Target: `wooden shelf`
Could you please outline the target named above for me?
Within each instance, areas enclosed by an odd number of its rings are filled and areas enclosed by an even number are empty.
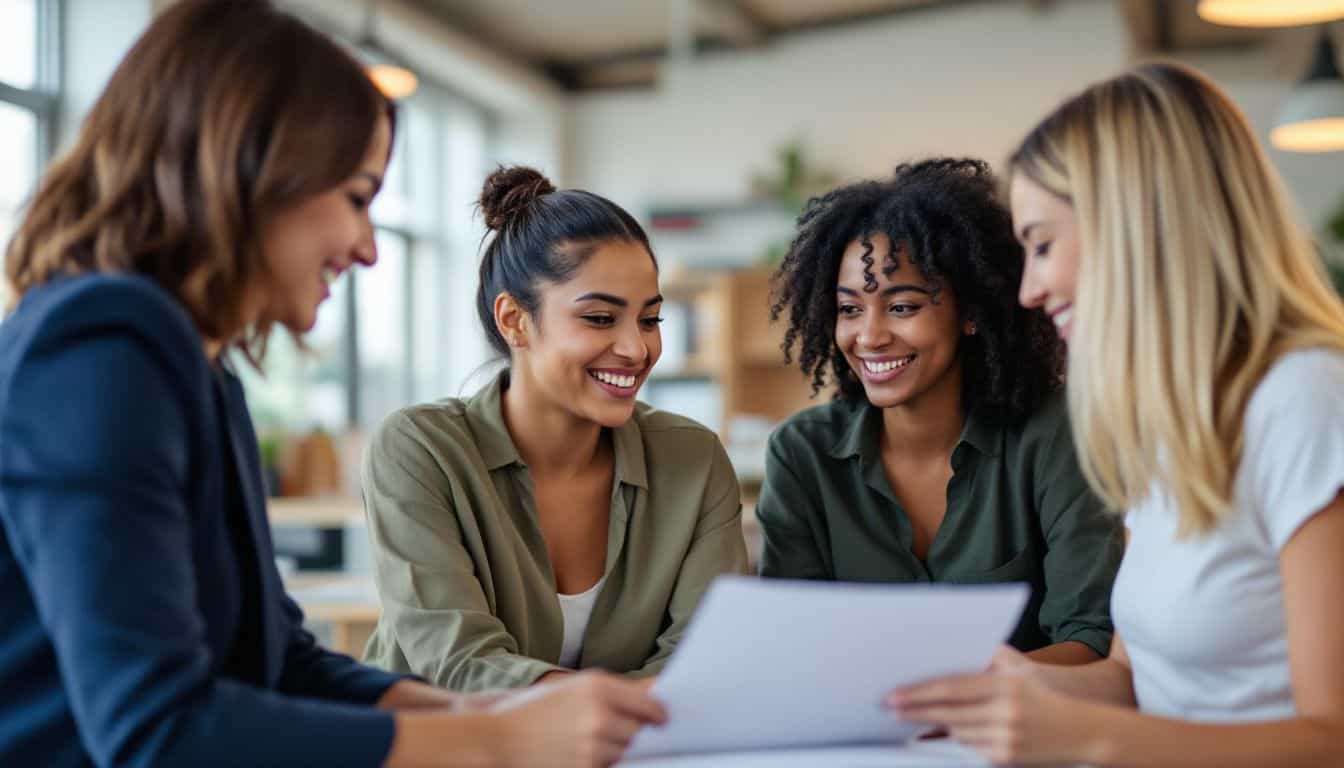
[[[273,526],[300,526],[343,527],[349,525],[362,525],[365,520],[362,500],[357,497],[331,495],[327,496],[288,497],[272,497],[267,500],[268,517]]]

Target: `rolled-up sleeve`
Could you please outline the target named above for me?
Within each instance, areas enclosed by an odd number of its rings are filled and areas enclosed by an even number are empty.
[[[1043,450],[1036,456],[1034,481],[1046,552],[1043,562],[1045,592],[1039,613],[1040,626],[1053,643],[1076,641],[1086,644],[1103,657],[1109,653],[1113,629],[1109,608],[1112,585],[1123,553],[1123,525],[1120,517],[1107,511],[1088,486],[1078,465],[1067,418],[1060,418],[1054,425]]]

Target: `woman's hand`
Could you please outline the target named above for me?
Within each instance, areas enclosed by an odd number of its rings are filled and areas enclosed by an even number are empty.
[[[627,680],[602,672],[581,672],[566,676],[557,682],[537,685],[500,698],[490,709],[491,716],[499,719],[503,762],[510,766],[607,766],[617,762],[637,730],[645,724],[661,724],[667,718],[662,706],[647,694],[647,682]]]
[[[898,689],[888,697],[886,704],[903,720],[944,727],[951,737],[971,747],[994,763],[1063,762],[1087,760],[1089,751],[1087,722],[1094,705],[1056,693],[1031,674],[1032,663],[1016,652],[999,651],[991,665],[991,671],[975,675],[948,677]]]

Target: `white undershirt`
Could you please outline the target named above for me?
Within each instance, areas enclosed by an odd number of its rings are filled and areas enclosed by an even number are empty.
[[[1233,508],[1224,523],[1208,534],[1176,540],[1176,506],[1160,486],[1127,514],[1130,539],[1112,594],[1112,617],[1130,657],[1139,709],[1152,714],[1202,721],[1262,721],[1293,717],[1296,711],[1289,661],[1279,556],[1285,544],[1304,523],[1333,500],[1344,486],[1344,353],[1314,349],[1289,353],[1273,365],[1251,398],[1244,419],[1244,447],[1234,486]]]
[[[559,661],[560,666],[576,669],[582,652],[584,636],[596,601],[605,580],[604,575],[597,583],[583,593],[571,595],[557,593],[563,619],[563,641]]]

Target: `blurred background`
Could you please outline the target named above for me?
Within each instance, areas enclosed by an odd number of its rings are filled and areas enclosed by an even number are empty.
[[[1288,185],[1327,262],[1337,265],[1344,248],[1344,88],[1331,38],[1344,40],[1341,3],[1325,0],[703,0],[278,0],[285,7],[349,45],[401,104],[401,128],[387,183],[372,212],[378,227],[379,264],[341,277],[303,352],[277,334],[259,375],[241,365],[268,470],[277,547],[291,584],[327,640],[357,653],[378,609],[371,585],[357,478],[364,434],[403,404],[472,393],[493,371],[472,304],[483,225],[473,205],[485,174],[498,164],[533,164],[561,186],[590,189],[626,207],[648,227],[663,271],[665,355],[641,398],[699,420],[720,433],[743,480],[749,537],[766,436],[777,421],[810,403],[807,382],[780,362],[780,330],[768,324],[768,277],[791,237],[794,218],[806,198],[839,183],[886,173],[898,162],[935,154],[981,157],[998,166],[1017,141],[1060,99],[1148,57],[1174,58],[1196,66],[1217,80],[1245,110]],[[166,0],[0,0],[0,241],[6,241],[42,168],[68,144],[120,57]]]

